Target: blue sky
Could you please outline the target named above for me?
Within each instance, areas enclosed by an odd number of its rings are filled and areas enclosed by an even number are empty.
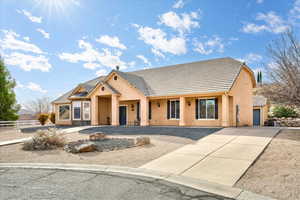
[[[225,0],[221,1],[199,0],[102,0],[0,0],[0,52],[9,70],[18,83],[16,90],[18,102],[23,103],[38,97],[49,96],[52,100],[80,83],[108,73],[118,64],[123,71],[131,71],[141,69],[175,64],[228,56],[245,61],[255,71],[263,67],[263,63],[271,64],[266,52],[266,46],[274,39],[278,38],[281,33],[292,27],[298,36],[299,32],[298,24],[300,17],[300,0]]]

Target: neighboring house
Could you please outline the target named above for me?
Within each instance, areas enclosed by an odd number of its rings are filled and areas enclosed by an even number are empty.
[[[253,95],[253,125],[258,126],[263,126],[265,121],[268,119],[269,108],[270,108],[269,104],[267,103],[267,99],[264,97],[259,95],[255,95],[254,97]]]
[[[184,64],[142,70],[130,72],[122,72],[118,70],[113,70],[106,76],[102,76],[79,85],[78,86],[52,102],[54,106],[56,114],[56,124],[65,125],[83,125],[87,124],[98,125],[139,125],[143,126],[154,125],[197,126],[217,126],[221,127],[236,126],[251,126],[253,123],[253,102],[252,93],[253,89],[256,85],[255,77],[251,69],[244,64],[231,58],[221,58]]]

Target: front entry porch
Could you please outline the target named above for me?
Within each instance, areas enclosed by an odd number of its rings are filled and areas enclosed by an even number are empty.
[[[92,116],[92,125],[133,126],[182,126],[226,127],[231,126],[235,126],[236,119],[235,112],[236,114],[233,98],[228,95],[193,97],[186,97],[155,99],[149,99],[148,97],[132,100],[121,99],[119,94],[110,94],[108,95],[99,95],[91,98],[92,110],[91,108]]]

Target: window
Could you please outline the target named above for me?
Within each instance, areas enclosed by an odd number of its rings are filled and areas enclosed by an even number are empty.
[[[81,120],[81,102],[79,101],[74,101],[73,103],[72,101],[73,113],[73,120]]]
[[[168,102],[168,119],[179,119],[180,117],[180,101],[178,100],[172,100]]]
[[[196,115],[197,119],[217,119],[217,99],[198,99],[200,100],[196,100],[196,104],[199,104],[197,105],[196,106]]]
[[[90,120],[90,102],[88,101],[84,101],[83,104],[83,120]]]
[[[58,119],[61,120],[70,120],[70,105],[59,105],[59,114]]]
[[[116,76],[114,76],[114,80],[117,80],[119,78]]]

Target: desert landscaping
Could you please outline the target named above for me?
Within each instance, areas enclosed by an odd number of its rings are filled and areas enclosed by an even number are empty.
[[[251,167],[235,186],[241,188],[257,193],[272,197],[277,199],[284,200],[296,200],[300,199],[300,153],[300,129],[283,129],[271,142],[265,151]]]

